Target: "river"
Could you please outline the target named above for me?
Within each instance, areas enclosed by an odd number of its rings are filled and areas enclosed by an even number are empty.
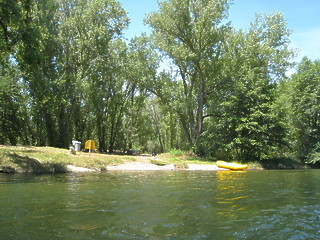
[[[0,174],[0,235],[1,239],[158,239],[320,239],[320,170],[271,170],[269,171],[245,171],[241,172],[223,171],[148,171],[89,173],[77,173],[42,175],[22,174],[8,175]]]

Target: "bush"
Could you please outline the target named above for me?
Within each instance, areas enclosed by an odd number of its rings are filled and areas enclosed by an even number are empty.
[[[309,164],[315,164],[320,162],[320,144],[318,143],[317,143],[312,150],[307,156],[305,162]]]
[[[177,157],[185,155],[184,154],[184,152],[178,149],[172,149],[172,151],[171,149],[169,153],[174,156]]]

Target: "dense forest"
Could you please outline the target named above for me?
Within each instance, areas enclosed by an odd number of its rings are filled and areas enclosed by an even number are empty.
[[[95,140],[100,152],[124,151],[128,149],[163,152],[172,149],[191,151],[206,158],[237,160],[244,162],[280,158],[290,158],[309,163],[320,162],[320,61],[304,58],[300,63],[294,64],[295,50],[289,48],[291,31],[287,27],[285,19],[281,13],[259,14],[247,29],[236,30],[228,20],[228,12],[231,2],[227,0],[160,0],[158,11],[148,14],[144,20],[152,30],[150,35],[143,34],[132,39],[124,39],[124,32],[131,24],[126,11],[117,0],[0,0],[0,144],[49,146],[67,148],[73,139],[83,142],[89,139]],[[285,75],[295,64],[296,72],[290,76]]]

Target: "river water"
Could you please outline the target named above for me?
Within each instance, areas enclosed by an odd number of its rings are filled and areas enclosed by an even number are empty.
[[[0,239],[146,239],[320,239],[320,170],[279,170],[277,171],[245,171],[241,172],[225,171],[149,171],[90,173],[77,173],[46,175],[0,175]]]

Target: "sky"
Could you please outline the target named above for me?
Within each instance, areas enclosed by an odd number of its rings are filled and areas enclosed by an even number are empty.
[[[245,29],[249,27],[251,22],[253,22],[257,13],[263,13],[282,12],[287,22],[288,28],[292,30],[291,39],[291,47],[299,50],[298,57],[294,60],[298,62],[305,56],[313,60],[320,59],[320,0],[234,0],[229,10],[229,20],[235,28],[240,29],[240,28]],[[143,24],[143,20],[148,13],[158,10],[157,0],[119,0],[122,5],[126,10],[131,20],[129,28],[125,33],[125,38],[130,39],[135,36],[139,36],[143,32],[151,33],[151,29]]]

